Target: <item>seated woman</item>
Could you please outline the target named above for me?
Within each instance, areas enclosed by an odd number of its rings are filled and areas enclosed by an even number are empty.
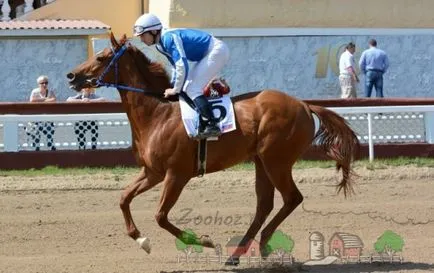
[[[93,120],[87,120],[75,122],[74,131],[77,137],[78,145],[79,149],[86,149],[86,132],[90,132],[91,138],[91,148],[95,150],[97,146],[98,132],[98,125],[97,121]],[[87,102],[102,101],[106,101],[105,99],[95,94],[95,89],[91,88],[84,88],[81,92],[75,96],[70,97],[65,101],[70,102]]]
[[[52,150],[57,150],[56,149],[53,143],[53,138],[55,130],[53,122],[29,122],[26,129],[26,133],[31,139],[32,145],[36,151],[40,151],[41,131],[45,135],[48,149],[49,148]],[[42,75],[37,78],[38,87],[32,90],[29,101],[35,103],[51,102],[55,102],[56,98],[54,90],[48,88],[49,81],[47,76]]]

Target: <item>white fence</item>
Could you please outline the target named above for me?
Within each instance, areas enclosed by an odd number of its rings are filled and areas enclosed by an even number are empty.
[[[268,257],[265,259],[259,256],[240,256],[238,262],[241,264],[254,265],[271,264],[290,265],[294,265],[294,258],[292,255],[274,256],[276,255]],[[221,264],[230,261],[234,262],[229,255],[217,255],[201,254],[195,253],[197,254],[192,254],[188,256],[181,254],[177,254],[177,262],[180,263],[184,262],[187,263],[207,263],[205,264],[213,263],[217,263]]]
[[[345,264],[368,263],[403,263],[404,259],[402,255],[391,255],[369,254],[371,255],[359,256],[343,256],[338,259],[338,263]],[[275,255],[265,258],[258,256],[241,256],[238,261],[240,264],[249,265],[275,264],[286,265],[293,265],[295,262],[295,258],[291,255],[286,254],[280,257]],[[231,260],[229,255],[215,255],[194,253],[188,256],[181,254],[177,254],[177,263],[203,263],[208,264],[213,263],[217,263],[221,264]]]
[[[71,150],[80,147],[78,137],[87,135],[84,145],[89,149],[94,141],[97,149],[113,149],[129,147],[131,142],[131,133],[126,113],[114,113],[102,114],[57,114],[35,115],[20,115],[14,114],[0,115],[0,152],[14,152],[35,149],[35,145],[41,149],[48,149],[42,140],[52,141],[56,149]],[[417,106],[386,106],[364,107],[330,107],[328,108],[343,116],[357,135],[361,143],[369,144],[369,159],[374,160],[374,144],[385,143],[434,143],[434,105],[419,105]],[[79,126],[79,121],[92,121],[99,127]],[[28,129],[33,126],[33,132]],[[35,140],[35,132],[38,133]],[[97,134],[89,135],[96,132]]]
[[[404,259],[402,255],[390,255],[392,256],[386,255],[377,255],[379,254],[374,255],[370,254],[371,255],[363,256],[347,256],[341,257],[341,262],[344,263],[374,263],[378,262],[383,263],[403,263]]]
[[[79,138],[85,141],[86,148],[90,148],[92,144],[92,137],[96,138],[95,142],[98,149],[107,149],[128,148],[131,144],[131,132],[129,122],[125,113],[102,113],[98,114],[67,114],[33,115],[0,115],[0,133],[3,132],[0,136],[0,151],[9,152],[15,152],[25,150],[35,150],[34,144],[43,149],[48,149],[47,142],[52,139],[56,148],[62,150],[78,149],[79,145]],[[83,121],[88,122],[89,126],[87,127],[80,126]],[[95,123],[95,125],[90,126],[91,121]],[[37,138],[35,142],[35,135]],[[79,136],[84,136],[85,138]]]
[[[7,21],[11,20],[9,14],[11,10],[11,8],[8,0],[0,0],[0,20],[3,21]],[[24,4],[17,6],[16,10],[15,10],[17,18],[18,17],[19,17],[30,11],[34,10],[32,5],[34,1],[35,0],[24,0]],[[54,2],[56,0],[36,0],[39,1],[41,6]]]
[[[328,108],[345,117],[357,134],[359,139],[362,143],[367,142],[369,146],[369,158],[372,162],[374,158],[374,143],[434,143],[434,105],[414,105],[410,106],[386,106],[364,107],[342,107]]]

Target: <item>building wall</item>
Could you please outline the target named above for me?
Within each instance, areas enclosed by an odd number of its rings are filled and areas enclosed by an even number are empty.
[[[20,18],[21,19],[29,20],[46,19],[87,19],[98,20],[110,26],[117,37],[126,34],[128,37],[132,35],[132,28],[135,21],[142,13],[142,11],[146,12],[148,8],[148,0],[131,0],[127,1],[109,0],[56,0],[56,1],[48,5],[28,13]]]
[[[149,10],[169,19],[169,27],[192,27],[209,28],[244,27],[248,28],[263,27],[370,27],[379,28],[400,27],[407,28],[434,27],[434,20],[432,13],[434,6],[434,0],[384,0],[380,1],[376,0],[295,0],[291,1],[281,0],[184,0],[150,0]]]
[[[361,255],[361,249],[359,248],[348,248],[344,250],[345,252],[344,256],[356,256]]]
[[[97,19],[111,26],[117,38],[124,33],[131,37],[131,27],[142,10],[157,13],[167,27],[196,27],[211,31],[217,30],[216,36],[227,42],[231,51],[231,60],[221,73],[231,86],[233,95],[269,88],[278,89],[297,97],[307,99],[340,97],[340,92],[337,73],[338,69],[338,60],[344,44],[353,41],[357,46],[356,59],[357,61],[369,38],[377,38],[380,48],[385,49],[390,58],[391,66],[384,79],[384,96],[389,97],[433,97],[434,62],[430,61],[434,55],[434,47],[430,46],[434,40],[434,32],[419,34],[416,30],[425,30],[434,27],[434,20],[430,12],[434,5],[434,1],[425,0],[406,1],[402,0],[365,1],[329,0],[318,1],[312,0],[295,1],[273,0],[238,0],[234,1],[220,0],[203,0],[199,1],[187,0],[161,0],[127,1],[121,5],[115,0],[59,0],[29,14],[27,19],[58,18],[92,18]],[[296,34],[274,34],[278,28],[291,28]],[[357,86],[359,98],[363,96],[363,76]],[[247,28],[251,33],[234,35],[236,28]],[[390,34],[391,30],[382,28],[404,28],[402,33]],[[338,33],[327,35],[325,28],[339,28]],[[314,34],[307,27],[319,27]],[[104,41],[96,46],[100,48],[108,43]],[[250,35],[260,30],[264,35]],[[118,92],[107,92],[108,96]],[[100,12],[103,6],[105,12]]]
[[[43,37],[33,38],[16,37],[12,38],[0,38],[0,51],[2,55],[0,74],[2,80],[2,84],[0,88],[0,101],[5,102],[28,101],[31,91],[38,86],[36,80],[39,75],[47,75],[49,78],[49,88],[54,88],[57,96],[58,100],[64,101],[67,97],[75,94],[68,86],[66,75],[75,65],[84,61],[87,57],[87,37],[75,38],[63,38]]]
[[[378,47],[386,51],[390,60],[390,69],[384,74],[384,97],[434,97],[434,91],[432,87],[434,83],[434,46],[427,46],[434,44],[434,32],[429,35],[408,34],[388,35],[384,34],[376,35],[361,34],[357,35],[312,35],[306,34],[300,35],[261,37],[221,37],[229,46],[231,53],[230,61],[221,73],[227,79],[233,90],[233,95],[264,89],[278,89],[297,97],[306,99],[313,98],[339,98],[341,93],[338,80],[339,70],[339,59],[347,43],[353,41],[356,45],[355,59],[357,63],[363,50],[367,49],[367,43],[370,38],[376,38],[378,42]],[[358,71],[361,81],[357,85],[357,93],[358,97],[364,97],[364,76]]]
[[[345,44],[352,40],[356,45],[355,59],[358,63],[362,51],[367,48],[367,41],[374,36],[378,42],[378,47],[383,49],[388,53],[390,61],[390,68],[384,76],[384,97],[404,97],[413,98],[434,97],[434,91],[432,87],[434,83],[434,46],[425,46],[434,44],[434,32],[430,34],[413,34],[405,33],[393,35],[386,35],[387,31],[380,35],[357,34],[351,35],[345,35],[343,31],[336,35],[324,35],[305,32],[298,35],[293,34],[284,36],[247,36],[239,37],[225,36],[224,31],[217,36],[226,42],[230,49],[230,61],[224,68],[221,75],[226,78],[231,88],[231,95],[236,95],[264,89],[278,89],[292,96],[305,99],[323,99],[340,98],[340,90],[338,76],[339,71],[338,66],[339,58],[344,49]],[[171,67],[163,56],[134,39],[134,44],[138,46],[149,56],[158,61],[165,62],[169,76]],[[361,81],[357,86],[357,93],[358,97],[364,97],[364,76],[358,71]],[[94,51],[99,51],[108,44],[108,40],[101,39],[94,42]]]
[[[344,255],[343,250],[344,252],[343,242],[337,235],[333,237],[330,242],[331,242],[330,244],[329,255],[334,255],[333,249],[339,249],[339,254],[340,256]]]
[[[297,0],[293,1],[277,0],[180,0],[136,0],[120,2],[116,0],[57,0],[50,4],[25,15],[19,19],[95,19],[110,25],[116,36],[124,34],[131,35],[132,26],[137,17],[144,12],[150,11],[159,15],[167,27],[229,28],[240,27],[246,28],[269,27],[361,27],[387,28],[391,27],[416,28],[434,27],[434,19],[431,12],[434,7],[434,1],[428,0],[379,0],[321,0]]]

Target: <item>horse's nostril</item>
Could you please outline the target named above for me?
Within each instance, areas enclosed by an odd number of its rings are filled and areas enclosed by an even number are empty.
[[[75,74],[73,73],[69,73],[65,76],[71,81],[75,79]]]

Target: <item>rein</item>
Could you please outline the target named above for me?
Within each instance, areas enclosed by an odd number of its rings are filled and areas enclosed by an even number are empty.
[[[118,61],[127,49],[127,45],[123,45],[120,50],[116,52],[112,47],[112,49],[114,56],[108,65],[99,77],[94,81],[94,85],[99,86],[109,87],[113,87],[118,89],[122,89],[132,91],[144,93],[154,93],[148,90],[132,87],[124,85],[118,83]],[[108,83],[103,81],[104,76],[105,76],[113,65],[114,65],[115,71],[115,83]]]
[[[127,49],[127,46],[124,44],[119,51],[115,52],[112,46],[112,49],[114,55],[109,64],[101,74],[96,80],[91,80],[93,85],[96,87],[98,86],[111,87],[137,92],[143,93],[146,95],[150,95],[159,98],[164,98],[164,95],[157,94],[146,89],[142,89],[128,86],[124,85],[118,83],[118,61]],[[115,83],[108,83],[103,81],[104,76],[105,76],[113,65],[115,69]],[[197,110],[195,105],[191,98],[184,92],[180,92],[178,96],[183,98],[191,108]]]

